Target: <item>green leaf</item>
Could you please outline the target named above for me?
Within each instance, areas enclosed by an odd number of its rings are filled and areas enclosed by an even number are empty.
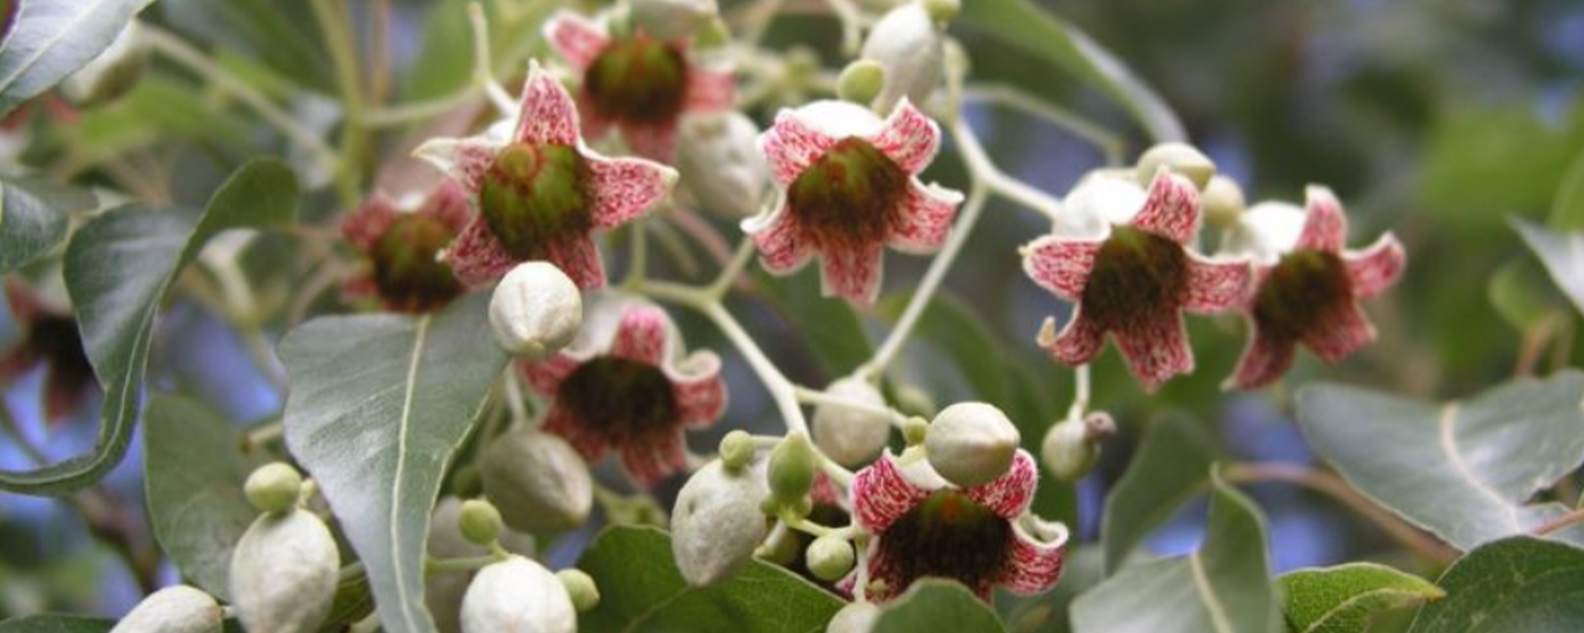
[[[104,51],[134,16],[154,0],[80,0],[68,2],[31,0],[19,2],[11,29],[0,44],[0,116],[8,113],[22,102],[40,94],[60,82]]]
[[[1573,311],[1572,304],[1546,282],[1546,273],[1537,262],[1527,258],[1506,263],[1491,276],[1487,289],[1488,299],[1501,317],[1519,333],[1526,334],[1547,322],[1570,318]]]
[[[1070,609],[1075,631],[1079,633],[1274,633],[1281,630],[1280,614],[1268,573],[1264,519],[1251,500],[1217,479],[1213,483],[1206,536],[1199,550],[1187,556],[1127,567],[1075,601]]]
[[[1550,228],[1561,231],[1584,231],[1584,153],[1580,153],[1574,160],[1564,177],[1560,188],[1552,206],[1548,224]]]
[[[796,329],[807,338],[808,347],[828,376],[843,376],[869,359],[873,348],[862,323],[845,300],[821,296],[819,277],[807,268],[803,273],[787,277],[774,277],[755,266],[755,284],[769,303],[791,323],[818,325]]]
[[[1484,542],[1527,532],[1567,510],[1555,502],[1525,505],[1531,497],[1584,463],[1584,374],[1569,370],[1544,381],[1519,380],[1491,390],[1466,401],[1435,405],[1353,387],[1322,384],[1307,387],[1298,393],[1297,420],[1313,448],[1354,487],[1412,523],[1430,531],[1465,552]],[[1557,534],[1579,542],[1584,530],[1567,530]]]
[[[45,614],[17,618],[0,622],[0,633],[105,633],[114,627],[116,621],[92,617],[68,615]]]
[[[30,494],[68,494],[94,483],[122,461],[130,442],[135,422],[142,409],[142,393],[153,323],[167,288],[214,234],[231,228],[283,226],[296,220],[298,196],[297,180],[288,167],[277,160],[265,159],[244,164],[217,192],[196,222],[180,211],[161,211],[133,205],[108,212],[80,227],[68,246],[63,266],[67,289],[73,301],[86,352],[104,391],[103,417],[94,450],[50,466],[24,472],[0,471],[0,489]]]
[[[320,32],[315,24],[308,2],[315,0],[162,0],[160,14],[187,37],[220,48],[244,52],[283,75],[315,90],[329,94],[335,86],[332,69]]]
[[[1450,108],[1436,121],[1424,152],[1417,197],[1449,229],[1460,229],[1469,234],[1497,229],[1506,213],[1519,212],[1531,215],[1551,205],[1559,181],[1584,145],[1584,126],[1546,121],[1532,104],[1516,102],[1497,106]]]
[[[755,560],[748,563],[738,574],[717,586],[701,589],[688,587],[674,564],[669,536],[656,528],[627,526],[607,529],[584,554],[577,567],[594,577],[603,598],[595,610],[579,615],[581,633],[667,633],[677,631],[696,633],[822,633],[831,617],[844,605],[843,601],[786,570]]]
[[[486,320],[489,293],[478,293],[456,302],[438,314],[419,316],[383,314],[319,318],[291,331],[280,344],[279,353],[293,383],[284,415],[285,436],[292,455],[311,473],[367,569],[381,622],[389,633],[427,633],[435,629],[424,603],[424,557],[430,514],[448,461],[469,430],[490,389],[509,359],[494,340]]]
[[[943,291],[932,298],[916,326],[915,336],[933,344],[946,353],[970,384],[979,399],[1002,406],[1006,405],[1008,398],[1008,386],[1003,371],[1001,344],[990,332],[981,318],[968,306]],[[893,323],[899,319],[912,297],[912,293],[900,293],[885,297],[875,305],[880,315]],[[1021,424],[1033,423],[1045,426],[1047,421],[1029,421],[1019,420]]]
[[[886,605],[870,633],[1006,633],[1005,629],[993,611],[960,583],[944,580],[926,579],[915,583],[904,595]]]
[[[1217,451],[1213,438],[1196,420],[1184,415],[1167,414],[1157,419],[1125,473],[1112,490],[1106,502],[1101,525],[1106,574],[1111,575],[1121,569],[1129,553],[1153,530],[1169,519],[1176,510],[1205,488]]]
[[[1529,247],[1542,261],[1555,283],[1580,311],[1584,311],[1584,233],[1558,234],[1519,219],[1513,219],[1512,223]]]
[[[0,274],[11,271],[49,253],[66,238],[69,212],[91,209],[96,203],[94,196],[87,192],[55,186],[42,181],[23,180],[19,181],[0,181]]]
[[[1137,76],[1119,59],[1073,25],[1025,0],[970,0],[962,3],[961,22],[989,36],[994,37],[1067,71],[1090,83],[1121,103],[1156,142],[1186,140],[1185,129],[1165,101]]]
[[[173,396],[154,395],[149,402],[144,433],[146,498],[152,527],[161,548],[190,583],[225,601],[230,601],[228,573],[232,549],[258,514],[245,498],[242,486],[252,470],[266,461],[259,454],[249,455],[242,451],[242,434],[221,414],[198,402]]]
[[[1284,597],[1284,607],[1289,631],[1296,633],[1364,633],[1368,630],[1371,616],[1380,611],[1419,605],[1445,597],[1444,591],[1422,578],[1388,567],[1371,563],[1352,563],[1333,567],[1295,570],[1277,578]]]
[[[1408,633],[1544,633],[1584,630],[1584,551],[1570,545],[1524,537],[1515,537],[1483,545],[1453,564],[1436,583],[1447,593],[1446,599],[1424,606],[1415,619]]]

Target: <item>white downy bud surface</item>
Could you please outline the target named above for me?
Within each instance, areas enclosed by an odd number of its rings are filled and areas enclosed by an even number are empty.
[[[222,612],[214,598],[202,591],[186,585],[176,585],[158,591],[145,598],[120,620],[110,633],[219,633],[222,625]]]
[[[1207,187],[1217,170],[1214,162],[1196,148],[1184,143],[1164,143],[1153,146],[1142,155],[1136,164],[1136,177],[1141,186],[1148,187],[1162,168],[1189,178],[1201,192]]]
[[[1263,202],[1254,205],[1241,215],[1236,223],[1224,231],[1219,255],[1228,256],[1248,256],[1254,258],[1257,263],[1267,265],[1275,264],[1286,253],[1292,250],[1301,234],[1306,221],[1305,211],[1296,205],[1280,202]]]
[[[769,167],[756,147],[760,130],[750,118],[736,110],[717,114],[684,117],[680,125],[677,164],[683,186],[694,196],[705,210],[727,218],[742,218],[751,216],[758,212],[769,184]]]
[[[828,624],[826,633],[868,633],[873,627],[880,614],[880,608],[872,602],[854,602],[848,604],[838,611]]]
[[[887,416],[871,411],[831,404],[818,405],[813,415],[811,432],[815,443],[825,455],[845,467],[854,468],[870,462],[885,448],[890,437],[891,424]],[[863,379],[849,377],[838,380],[827,387],[826,394],[879,408],[885,406],[884,398],[875,386]]]
[[[756,548],[767,535],[766,519],[760,510],[760,503],[769,495],[762,468],[746,468],[734,473],[717,460],[711,462],[692,476],[679,493],[672,515],[672,548],[677,565],[688,584],[695,587],[709,586],[729,577],[751,558]]]
[[[246,532],[234,550],[230,572],[230,586],[234,609],[248,633],[313,633],[323,623],[331,608],[338,580],[340,560],[335,540],[322,520],[311,512],[299,509],[284,513],[267,514],[258,518]]]
[[[671,40],[693,37],[710,24],[719,14],[716,0],[630,0],[629,6],[633,24],[655,38]]]
[[[463,600],[461,618],[463,633],[577,633],[577,620],[574,606],[561,582],[555,575],[538,563],[524,557],[513,555],[505,560],[485,566],[474,578]]]
[[[924,104],[941,81],[944,67],[944,34],[921,2],[909,2],[887,12],[873,27],[861,50],[860,58],[878,62],[884,70],[884,87],[871,105],[877,112],[889,113],[904,96],[916,104]]]
[[[427,549],[429,555],[438,558],[463,558],[487,555],[488,549],[468,541],[460,531],[460,522],[463,500],[449,496],[439,500],[431,516],[431,526]],[[425,578],[425,601],[440,633],[461,633],[460,613],[461,604],[473,574],[464,572],[427,574]],[[535,555],[534,537],[507,529],[500,536],[500,542],[508,551],[525,556]]]
[[[1008,471],[1020,442],[1020,435],[1017,429],[1001,410],[989,404],[977,402],[957,403],[940,412],[931,423],[925,442],[929,465],[946,480],[959,486],[968,487],[988,482],[1001,476]]]
[[[1070,192],[1064,202],[1062,213],[1058,214],[1053,223],[1053,233],[1061,238],[1098,239],[1108,234],[1111,226],[1129,222],[1142,208],[1148,197],[1147,190],[1133,179],[1131,170],[1096,170],[1085,176]]]
[[[582,298],[578,287],[557,267],[541,260],[520,264],[506,275],[495,289],[490,302],[488,316],[498,344],[509,353],[528,360],[538,360],[549,356],[569,344],[577,334],[583,318]]]
[[[495,439],[485,448],[480,461],[480,473],[485,494],[499,510],[507,526],[530,534],[541,535],[563,531],[580,526],[586,521],[592,506],[593,482],[587,465],[579,454],[563,438],[528,427],[517,427]]]

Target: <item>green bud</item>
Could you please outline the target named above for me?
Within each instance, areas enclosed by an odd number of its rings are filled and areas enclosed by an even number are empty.
[[[798,432],[789,435],[782,440],[771,453],[768,465],[768,481],[774,498],[785,504],[793,504],[807,496],[812,487],[820,456],[816,454],[806,433]]]
[[[1082,420],[1068,419],[1053,426],[1042,441],[1041,456],[1046,466],[1058,480],[1071,482],[1080,479],[1091,471],[1100,454],[1100,442],[1116,433],[1115,423],[1109,415],[1102,412],[1094,412]]]
[[[807,567],[819,579],[830,582],[841,579],[852,569],[855,559],[854,549],[849,541],[843,538],[828,535],[815,539],[806,552]]]
[[[1163,167],[1174,173],[1185,176],[1193,182],[1200,191],[1205,190],[1216,171],[1215,165],[1208,157],[1192,146],[1181,143],[1163,143],[1155,146],[1145,152],[1139,159],[1136,169],[1136,177],[1139,183],[1147,187],[1152,182],[1159,170]]]
[[[905,413],[926,418],[933,417],[938,411],[938,406],[933,396],[927,391],[915,385],[908,383],[896,384],[894,389],[898,408]]]
[[[496,507],[485,499],[474,499],[463,502],[458,519],[458,527],[464,537],[471,543],[486,546],[497,541],[502,527],[502,516]]]
[[[923,8],[938,25],[944,25],[955,19],[961,10],[961,0],[922,0]]]
[[[274,462],[260,467],[251,473],[244,486],[245,495],[251,504],[261,512],[274,513],[285,512],[294,508],[300,496],[303,482],[302,477],[295,468],[283,462]]]
[[[733,471],[739,471],[751,464],[756,452],[752,437],[743,430],[732,430],[722,440],[719,447],[720,458],[727,469]]]
[[[731,34],[729,28],[721,18],[717,17],[703,27],[693,41],[693,45],[696,50],[710,50],[724,47],[731,42]]]
[[[802,552],[799,538],[790,530],[783,527],[771,533],[767,539],[755,550],[754,555],[763,560],[781,566],[788,566],[794,563]]]
[[[986,403],[968,402],[955,404],[940,412],[931,424],[925,444],[929,461],[934,470],[947,480],[962,487],[969,487],[989,482],[1006,473],[1010,467],[1020,443],[1020,435],[1017,429],[1001,410]]]
[[[1217,174],[1210,180],[1201,197],[1204,208],[1206,222],[1213,227],[1228,228],[1236,224],[1239,218],[1246,209],[1246,202],[1244,194],[1240,186],[1230,178]]]
[[[929,429],[929,422],[920,417],[913,417],[906,422],[903,428],[904,439],[908,446],[915,446],[923,444],[927,440]]]
[[[592,610],[599,604],[600,596],[596,583],[586,572],[573,568],[568,568],[559,571],[555,574],[566,590],[573,603],[575,609],[579,612],[586,612]]]
[[[841,99],[866,106],[876,98],[884,87],[885,71],[881,64],[872,60],[857,60],[848,65],[840,74],[837,85],[837,94]]]

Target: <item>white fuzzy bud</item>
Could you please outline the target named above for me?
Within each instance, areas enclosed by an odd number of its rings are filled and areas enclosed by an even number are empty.
[[[522,263],[504,276],[492,295],[488,316],[497,341],[507,352],[528,360],[542,359],[560,350],[574,339],[582,322],[583,311],[581,294],[575,283],[559,268],[546,262],[535,261]]]
[[[887,416],[879,412],[832,404],[821,404],[816,408],[812,418],[812,435],[815,443],[825,455],[845,467],[854,468],[872,461],[886,446],[890,436],[891,424]],[[829,395],[877,408],[885,407],[884,398],[872,384],[862,378],[843,378],[831,384],[825,392]]]
[[[1139,159],[1136,168],[1136,178],[1141,185],[1148,186],[1162,168],[1186,177],[1193,182],[1201,192],[1205,189],[1216,172],[1216,167],[1210,159],[1196,148],[1182,143],[1161,143],[1147,150]]]
[[[258,518],[245,533],[233,552],[230,576],[232,603],[243,626],[250,633],[312,633],[324,622],[332,605],[339,576],[339,554],[335,540],[322,520],[313,513],[301,509],[283,513],[268,514]]]
[[[766,521],[759,504],[769,495],[762,471],[747,468],[733,473],[717,460],[710,463],[693,475],[679,493],[672,514],[672,547],[676,563],[687,583],[695,587],[709,586],[729,577],[750,559],[767,532]]]
[[[1232,178],[1217,174],[1210,181],[1200,198],[1204,207],[1206,223],[1212,226],[1226,228],[1233,226],[1246,209],[1246,200],[1241,187]]]
[[[202,591],[186,585],[176,585],[156,592],[145,598],[120,620],[110,633],[219,633],[222,625],[222,612],[214,598]]]
[[[1008,471],[1020,442],[1020,433],[1003,412],[989,404],[977,402],[953,404],[939,413],[931,423],[925,442],[929,463],[943,478],[959,486],[968,487],[988,482],[1001,476]]]
[[[514,429],[492,441],[484,451],[479,465],[485,494],[500,511],[505,523],[513,529],[539,535],[563,531],[578,527],[586,521],[592,506],[593,484],[586,462],[564,439],[532,428],[523,427]]]
[[[1238,217],[1237,221],[1224,231],[1219,254],[1226,256],[1248,256],[1263,264],[1273,265],[1296,245],[1307,219],[1306,212],[1298,206],[1282,202],[1261,202],[1250,207]]]
[[[1097,170],[1085,176],[1067,195],[1062,212],[1053,220],[1053,234],[1070,238],[1097,239],[1106,234],[1112,225],[1124,224],[1132,220],[1143,207],[1148,197],[1147,191],[1134,179],[1132,171],[1110,170]]]
[[[904,96],[916,104],[924,104],[941,81],[944,65],[944,37],[939,25],[921,2],[911,2],[889,11],[875,24],[864,44],[859,58],[878,62],[884,70],[884,87],[871,105],[877,112],[888,113]]]
[[[1081,420],[1067,419],[1051,427],[1042,442],[1041,456],[1046,466],[1059,481],[1076,481],[1090,472],[1098,458],[1103,440],[1115,434],[1116,426],[1112,418],[1103,412],[1095,412]]]
[[[462,533],[460,528],[463,501],[455,497],[444,497],[436,506],[431,516],[431,526],[427,549],[429,555],[438,558],[461,558],[487,555],[489,550],[485,547],[473,544]],[[427,574],[425,578],[425,601],[440,633],[461,633],[460,608],[472,574],[461,572]],[[531,557],[535,550],[533,537],[507,529],[499,535],[499,543],[512,553]]]
[[[577,633],[577,618],[573,603],[558,577],[538,563],[523,557],[514,555],[503,561],[486,566],[475,576],[463,600],[461,615],[462,633]]]
[[[707,211],[729,218],[744,218],[758,212],[769,183],[769,169],[756,144],[760,130],[748,116],[736,111],[715,114],[684,117],[680,125],[677,162],[682,184]]]
[[[629,4],[632,22],[650,35],[662,39],[681,39],[691,37],[709,25],[719,14],[716,0],[631,0]]]
[[[880,614],[880,608],[871,601],[849,603],[836,613],[828,624],[826,633],[869,633],[872,629]]]

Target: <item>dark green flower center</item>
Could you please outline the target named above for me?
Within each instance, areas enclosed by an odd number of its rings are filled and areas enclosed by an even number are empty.
[[[902,585],[891,589],[899,594],[919,578],[934,577],[954,579],[974,589],[995,580],[1003,569],[1013,536],[1011,523],[958,490],[944,489],[935,492],[922,503],[902,516],[884,533],[879,542],[880,553],[895,569]]]
[[[557,240],[586,233],[593,225],[590,185],[591,171],[587,161],[571,146],[548,144],[539,146],[517,143],[505,147],[483,177],[479,198],[483,216],[492,232],[507,252],[520,260],[540,257],[545,246]]]
[[[1338,312],[1349,307],[1352,295],[1352,288],[1345,264],[1336,253],[1305,249],[1285,254],[1262,283],[1256,294],[1254,313],[1256,323],[1263,333],[1287,340],[1298,340],[1321,324],[1334,319]]]
[[[463,287],[455,277],[449,265],[436,260],[438,252],[452,241],[455,233],[440,220],[420,214],[402,214],[373,245],[370,254],[374,267],[374,276],[378,293],[390,308],[410,312],[424,312],[443,306],[463,292]]]
[[[606,117],[630,122],[651,124],[672,121],[680,114],[685,104],[688,64],[679,46],[641,34],[615,40],[599,53],[586,71],[584,86],[595,110]]]
[[[1155,318],[1163,311],[1174,310],[1182,304],[1188,287],[1188,258],[1181,245],[1167,238],[1127,226],[1113,226],[1111,235],[1102,243],[1096,256],[1091,274],[1082,294],[1081,303],[1085,315],[1104,330],[1125,329],[1132,325]]]
[[[840,141],[804,171],[789,187],[788,200],[790,211],[815,244],[825,247],[853,247],[871,244],[884,239],[890,230],[900,223],[910,176],[897,164],[868,141],[857,137],[849,137]]]
[[[615,356],[600,356],[583,364],[563,381],[556,395],[558,401],[569,407],[587,429],[603,435],[611,444],[619,446],[629,440],[644,441],[671,431],[679,420],[680,410],[669,380],[658,367]]]

